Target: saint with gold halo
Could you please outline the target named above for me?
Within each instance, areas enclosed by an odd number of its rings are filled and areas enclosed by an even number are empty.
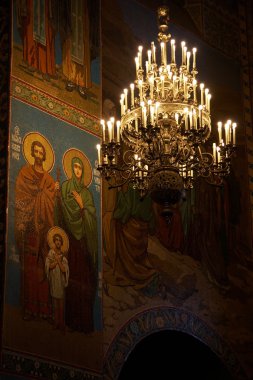
[[[15,191],[15,229],[16,241],[20,256],[22,272],[21,273],[21,283],[23,315],[24,319],[31,319],[40,317],[45,318],[51,318],[52,307],[50,301],[48,284],[45,274],[45,259],[48,251],[47,240],[47,235],[48,231],[54,224],[54,203],[57,184],[48,172],[51,171],[54,164],[54,153],[51,145],[45,136],[37,132],[31,132],[26,135],[23,140],[23,153],[24,157],[27,162],[20,170],[16,178]]]
[[[68,237],[65,231],[61,228],[57,226],[53,226],[48,232],[47,237],[48,244],[50,248],[45,263],[45,267],[46,275],[48,279],[50,287],[50,293],[52,298],[53,304],[53,314],[54,328],[59,330],[65,331],[64,309],[65,295],[65,289],[68,285],[69,274],[69,270],[68,261],[66,256],[69,246],[69,242]]]
[[[69,240],[67,235],[65,231],[61,228],[57,226],[53,226],[48,232],[47,235],[47,241],[50,248],[51,249],[55,249],[55,243],[54,239],[55,235],[59,235],[61,238],[61,242],[62,242],[61,246],[61,250],[63,254],[67,256],[68,251],[69,247]]]
[[[69,284],[66,290],[66,302],[65,307],[66,325],[72,330],[88,333],[94,331],[94,325],[93,310],[95,299],[97,279],[98,236],[96,211],[92,194],[88,188],[92,180],[92,171],[90,162],[84,153],[74,148],[67,151],[63,158],[63,166],[68,179],[62,183],[60,191],[60,197],[56,207],[57,225],[61,226],[67,233],[69,237],[69,251],[68,255],[69,271]]]

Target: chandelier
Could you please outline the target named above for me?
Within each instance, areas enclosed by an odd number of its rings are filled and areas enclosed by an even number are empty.
[[[131,183],[139,192],[141,198],[149,194],[153,200],[163,205],[163,214],[168,221],[172,217],[173,205],[180,201],[184,189],[191,189],[197,177],[203,177],[211,183],[221,184],[224,177],[230,173],[231,158],[235,151],[236,143],[236,124],[229,119],[224,123],[220,121],[217,123],[218,141],[213,143],[211,148],[205,144],[209,138],[212,130],[211,115],[211,94],[204,84],[197,81],[197,69],[196,48],[189,50],[184,41],[181,42],[180,57],[180,64],[176,55],[176,42],[168,32],[169,14],[168,7],[164,6],[158,8],[158,39],[160,47],[159,55],[153,41],[145,58],[142,45],[138,47],[138,52],[135,59],[136,71],[136,78],[129,88],[124,90],[120,97],[121,120],[116,121],[113,116],[107,121],[101,120],[103,136],[102,145],[97,145],[98,155],[98,164],[97,168],[108,182],[110,188],[120,187],[127,183]]]

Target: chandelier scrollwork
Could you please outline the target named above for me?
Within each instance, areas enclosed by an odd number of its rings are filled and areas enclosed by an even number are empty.
[[[130,181],[139,191],[142,198],[149,193],[154,200],[165,205],[164,210],[165,216],[171,214],[170,206],[179,201],[183,190],[192,188],[197,177],[202,176],[212,183],[221,183],[224,177],[228,175],[230,171],[231,159],[236,149],[236,124],[229,120],[224,123],[218,121],[218,143],[213,143],[211,153],[204,147],[211,134],[211,94],[204,84],[197,81],[197,49],[188,50],[185,42],[181,41],[180,66],[176,62],[176,43],[168,32],[169,18],[169,12],[167,7],[163,6],[158,9],[158,40],[160,44],[160,66],[158,62],[155,43],[151,41],[151,46],[147,53],[147,59],[143,68],[143,47],[139,46],[137,55],[135,59],[136,73],[136,79],[129,89],[124,89],[120,99],[121,115],[121,120],[116,122],[112,116],[107,122],[101,120],[103,135],[102,146],[98,145],[98,169],[109,183],[110,187],[118,187]]]

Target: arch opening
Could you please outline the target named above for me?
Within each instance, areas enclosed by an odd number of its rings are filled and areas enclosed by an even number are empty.
[[[184,332],[172,330],[165,330],[153,333],[145,337],[134,347],[121,369],[118,380],[125,380],[133,378],[144,378],[165,379],[174,378],[175,374],[177,379],[193,378],[195,380],[230,380],[234,379],[219,357],[205,344],[196,338]]]

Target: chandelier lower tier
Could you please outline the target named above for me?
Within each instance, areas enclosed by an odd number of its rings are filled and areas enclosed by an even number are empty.
[[[197,177],[205,177],[209,182],[219,184],[230,173],[231,158],[234,153],[236,145],[236,124],[229,120],[224,123],[218,121],[218,143],[213,143],[210,149],[206,143],[210,136],[212,128],[210,107],[211,95],[208,88],[204,84],[197,81],[196,48],[189,51],[184,41],[181,42],[180,65],[176,64],[176,44],[168,32],[169,15],[167,7],[163,6],[158,9],[158,40],[160,44],[160,66],[157,62],[156,46],[153,41],[147,53],[144,69],[143,64],[143,47],[139,46],[137,55],[135,59],[136,71],[136,79],[130,86],[129,90],[125,89],[120,98],[121,114],[121,121],[116,121],[113,116],[107,122],[101,120],[103,135],[102,146],[98,145],[98,169],[111,187],[119,187],[130,181],[143,198],[148,193],[156,202],[164,204],[164,214],[171,214],[170,206],[178,202],[181,198],[182,190],[192,188]]]

